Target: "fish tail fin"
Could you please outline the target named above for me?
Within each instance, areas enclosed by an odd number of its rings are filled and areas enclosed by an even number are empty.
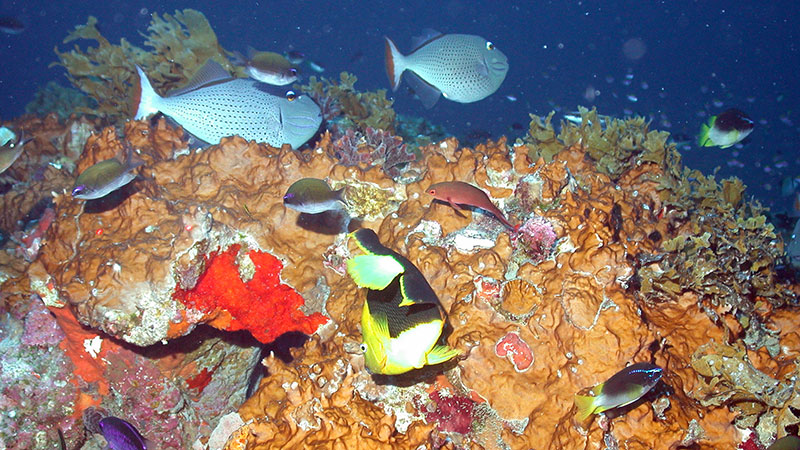
[[[134,85],[134,93],[132,101],[132,105],[135,110],[134,120],[139,120],[151,114],[157,113],[159,109],[157,105],[161,97],[156,93],[144,71],[137,65],[136,66],[139,81],[138,85]]]
[[[701,129],[700,133],[698,137],[698,144],[702,147],[710,146],[714,146],[714,144],[709,137],[709,134],[714,124],[716,116],[715,116],[710,119],[708,123],[701,125]]]
[[[390,82],[393,91],[397,91],[401,78],[402,73],[404,69],[402,61],[403,60],[403,56],[398,50],[395,44],[390,38],[385,36],[385,64],[386,72]]]
[[[588,417],[594,413],[596,408],[594,403],[596,398],[592,396],[578,395],[576,394],[574,397],[574,401],[578,409],[577,415],[576,416],[580,422],[584,422]]]
[[[457,349],[452,348],[448,346],[437,345],[428,353],[427,358],[427,364],[432,365],[439,364],[447,361],[453,358],[461,355],[461,351]]]

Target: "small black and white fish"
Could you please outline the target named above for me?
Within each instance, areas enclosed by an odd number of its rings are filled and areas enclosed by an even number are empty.
[[[737,109],[732,108],[710,118],[707,124],[702,125],[700,134],[698,140],[699,145],[704,147],[717,146],[721,148],[728,148],[744,140],[754,130],[754,121],[741,111]]]
[[[391,38],[385,37],[386,69],[393,91],[398,89],[402,73],[406,73],[406,79],[427,109],[431,107],[438,101],[440,94],[449,100],[461,103],[469,103],[481,100],[495,92],[505,79],[509,67],[507,57],[489,41],[479,36],[460,34],[444,34],[428,29],[424,36],[417,38],[415,48],[407,56],[400,53]]]
[[[303,178],[293,183],[288,189],[283,198],[284,204],[287,207],[306,214],[318,214],[323,212],[342,209],[344,205],[344,201],[342,197],[345,188],[337,190],[332,190],[326,182],[322,180],[314,178]]]
[[[185,87],[172,91],[164,97],[157,94],[142,69],[137,66],[140,82],[138,106],[135,116],[137,120],[159,112],[167,115],[198,139],[210,144],[218,144],[221,138],[236,135],[248,140],[266,143],[274,147],[280,147],[285,143],[296,149],[313,137],[322,122],[321,111],[314,101],[305,95],[286,94],[279,96],[265,91],[264,84],[250,79],[235,79],[217,63],[209,60]]]

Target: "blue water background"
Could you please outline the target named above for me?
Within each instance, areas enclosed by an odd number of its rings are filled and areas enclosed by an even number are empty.
[[[67,84],[62,67],[47,68],[56,58],[52,48],[68,49],[61,41],[75,25],[84,24],[89,14],[98,17],[100,30],[114,44],[124,37],[140,47],[151,14],[192,7],[205,13],[225,49],[242,51],[249,45],[262,50],[284,51],[294,47],[327,68],[323,76],[336,77],[341,70],[356,74],[360,91],[389,87],[384,70],[384,35],[392,37],[403,52],[410,50],[411,37],[428,27],[443,32],[477,34],[491,41],[509,57],[510,69],[505,82],[493,96],[474,104],[460,104],[442,100],[428,111],[403,88],[393,95],[398,113],[422,116],[445,127],[453,135],[489,133],[493,137],[508,135],[512,140],[525,132],[511,128],[515,123],[527,129],[528,113],[544,115],[555,109],[561,115],[575,110],[577,105],[596,106],[602,114],[621,116],[637,114],[652,118],[654,128],[670,131],[679,140],[694,138],[702,121],[729,107],[739,107],[757,122],[755,131],[743,145],[728,149],[687,147],[682,151],[686,164],[710,174],[717,166],[721,176],[737,175],[749,186],[748,192],[779,209],[785,209],[792,199],[780,196],[779,184],[782,177],[800,175],[800,133],[798,31],[800,27],[796,1],[744,2],[695,1],[637,2],[484,2],[458,0],[386,2],[337,1],[253,2],[197,2],[47,1],[34,0],[0,2],[0,14],[17,16],[29,25],[21,35],[0,35],[0,99],[0,116],[4,121],[22,114],[38,87],[53,79]],[[646,50],[638,60],[625,55],[625,43],[643,43]],[[83,49],[92,42],[77,42]]]

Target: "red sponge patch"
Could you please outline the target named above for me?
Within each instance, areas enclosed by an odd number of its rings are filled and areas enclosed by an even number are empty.
[[[328,318],[318,312],[306,317],[298,308],[304,304],[304,299],[292,288],[280,282],[280,273],[283,267],[279,259],[265,252],[252,250],[247,254],[255,267],[255,273],[250,281],[244,282],[240,277],[236,258],[240,245],[232,245],[227,251],[212,254],[206,257],[206,271],[199,279],[195,287],[190,290],[177,289],[173,296],[188,307],[197,309],[211,317],[217,317],[222,313],[227,313],[230,317],[223,329],[230,331],[247,330],[262,343],[268,343],[287,331],[297,331],[307,334],[313,334],[320,325],[326,323]]]

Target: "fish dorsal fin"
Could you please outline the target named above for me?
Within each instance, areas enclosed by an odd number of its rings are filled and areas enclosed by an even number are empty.
[[[432,40],[437,38],[443,35],[442,33],[433,29],[427,28],[422,30],[421,34],[412,38],[412,50],[408,53],[412,53]]]
[[[422,102],[425,108],[428,109],[432,108],[437,102],[441,94],[439,90],[424,80],[412,71],[408,70],[403,73],[403,76],[411,88],[417,95]]]
[[[167,97],[173,97],[193,91],[212,84],[216,84],[234,79],[230,73],[223,68],[220,64],[213,60],[209,60],[194,75],[185,86],[171,91],[167,95]]]
[[[248,44],[246,51],[247,59],[249,60],[251,59],[258,54],[258,50],[257,50],[253,47],[249,45]]]

